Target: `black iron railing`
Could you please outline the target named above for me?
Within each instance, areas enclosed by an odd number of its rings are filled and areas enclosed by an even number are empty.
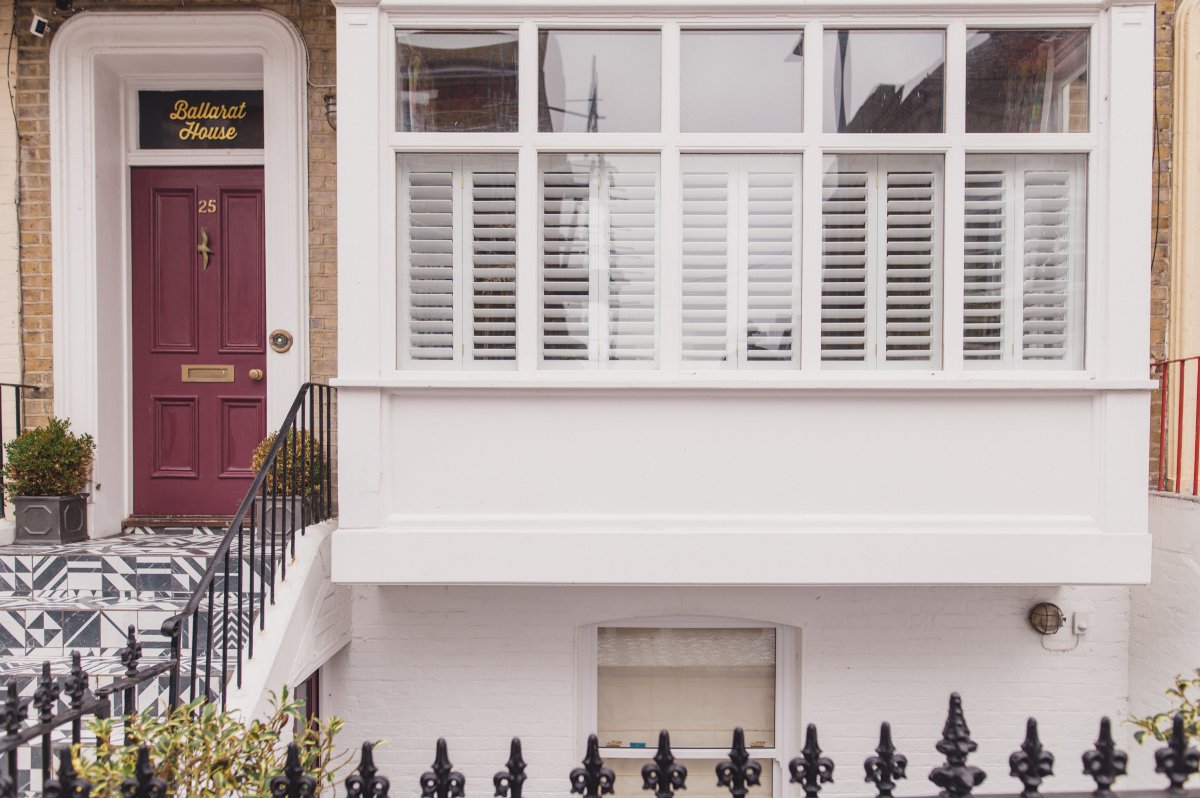
[[[705,778],[735,798],[767,797],[761,786],[762,765],[746,745],[742,728],[734,729],[730,752],[713,770],[693,772],[672,753],[668,731],[661,731],[657,748],[632,783],[620,782],[601,757],[597,736],[590,735],[581,765],[565,775],[562,793],[597,798],[608,794],[630,796],[647,790],[656,798],[684,798],[679,792]],[[1045,782],[1055,774],[1056,758],[1039,740],[1036,720],[1029,718],[1025,739],[1009,758],[1009,774],[1015,781],[1010,790],[998,789],[988,795],[1027,798],[1116,798],[1116,781],[1127,773],[1128,756],[1115,745],[1108,717],[1101,720],[1096,744],[1066,768],[1079,768],[1096,783],[1093,792],[1041,792]],[[898,751],[888,723],[881,724],[879,745],[861,766],[843,774],[819,746],[816,725],[808,725],[803,748],[785,765],[791,781],[803,791],[805,798],[818,798],[825,784],[844,778],[865,781],[876,798],[892,798],[898,782],[910,778],[907,757]],[[927,773],[940,798],[967,798],[989,778],[984,770],[968,762],[975,749],[958,694],[952,696],[940,739],[933,747],[946,759]],[[1162,798],[1166,796],[1200,797],[1200,790],[1185,790],[1184,785],[1200,767],[1200,754],[1185,734],[1184,720],[1177,716],[1167,745],[1155,751],[1155,770],[1169,782],[1165,790],[1120,790],[1122,798]],[[279,771],[267,778],[269,794],[281,798],[313,796],[328,788],[304,769],[298,747],[293,743],[280,753]],[[419,776],[420,798],[466,798],[468,781],[452,764],[445,739],[438,739],[432,769]],[[347,798],[387,798],[393,786],[375,765],[373,744],[364,742],[358,765],[343,781]],[[520,738],[512,738],[507,762],[482,792],[501,798],[521,798],[531,767],[524,759]],[[150,747],[140,740],[137,773],[121,787],[122,795],[139,798],[173,794],[172,786],[156,775]],[[89,796],[93,787],[76,774],[69,752],[63,752],[56,780],[46,780],[45,796]],[[25,727],[17,720],[12,739],[36,739],[42,732],[40,725]],[[15,791],[11,775],[0,775],[0,798],[13,798]],[[5,712],[21,709],[11,698],[5,702]],[[260,785],[245,785],[242,795],[253,793]],[[0,752],[13,752],[12,744],[0,744]]]
[[[24,431],[23,397],[24,392],[35,393],[39,390],[34,386],[25,384],[0,382],[0,475],[3,471],[4,461],[4,444]],[[5,496],[2,478],[0,481],[0,519],[5,518]],[[5,419],[5,405],[11,400],[13,410],[13,417],[11,423]]]
[[[240,687],[245,659],[254,657],[255,626],[264,630],[266,606],[274,603],[277,582],[285,580],[288,560],[295,557],[297,534],[304,535],[307,527],[333,516],[332,450],[334,389],[326,384],[303,384],[214,555],[184,609],[164,622],[161,632],[169,637],[172,664],[168,706],[175,707],[185,691],[189,702],[218,695],[224,708],[230,670]],[[181,684],[185,639],[191,652],[186,685]]]

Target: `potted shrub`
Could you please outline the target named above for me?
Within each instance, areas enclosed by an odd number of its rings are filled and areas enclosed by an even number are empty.
[[[16,543],[50,543],[83,541],[87,538],[87,498],[84,491],[90,478],[96,445],[90,435],[76,435],[71,432],[69,421],[51,417],[46,426],[24,431],[5,446],[6,458],[3,476],[6,491],[11,498],[15,509]]]
[[[311,522],[318,520],[318,498],[326,468],[319,439],[307,431],[289,430],[273,465],[268,470],[264,483],[265,493],[261,490],[255,496],[255,512],[259,528],[274,534],[293,532],[300,527],[302,519]],[[273,432],[261,441],[253,453],[252,468],[256,473],[262,468],[271,449],[278,436],[278,432]]]

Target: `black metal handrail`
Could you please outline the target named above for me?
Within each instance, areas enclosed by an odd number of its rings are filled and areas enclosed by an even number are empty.
[[[2,476],[4,464],[5,425],[4,420],[4,402],[6,389],[11,389],[14,407],[13,437],[18,436],[24,429],[23,399],[22,392],[27,391],[31,393],[38,393],[38,387],[29,384],[0,382],[0,476]],[[0,519],[5,518],[5,496],[3,480],[0,478]]]
[[[173,709],[181,698],[184,634],[189,632],[190,658],[187,689],[190,702],[200,697],[213,698],[213,678],[219,678],[221,707],[226,703],[225,683],[229,676],[231,643],[235,642],[232,665],[237,686],[242,686],[243,660],[253,657],[255,623],[264,630],[267,603],[274,604],[276,582],[285,580],[288,556],[295,557],[296,533],[304,535],[308,526],[333,516],[332,464],[333,400],[335,389],[328,385],[308,382],[302,385],[209,564],[184,608],[162,624],[162,633],[170,639],[171,663],[168,703]],[[214,653],[214,631],[220,631],[220,653]],[[237,577],[231,578],[231,560],[236,555]],[[214,656],[219,657],[220,670],[214,675]]]

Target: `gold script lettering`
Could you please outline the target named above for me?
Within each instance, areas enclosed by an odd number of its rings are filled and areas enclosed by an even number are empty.
[[[199,140],[204,141],[231,141],[237,138],[238,132],[237,128],[231,125],[225,126],[205,126],[197,121],[188,121],[180,130],[178,136],[183,141]]]
[[[186,99],[179,99],[174,104],[173,109],[168,118],[173,121],[208,120],[236,120],[245,119],[247,115],[247,102],[234,105],[217,104],[206,101],[196,104],[189,103]]]

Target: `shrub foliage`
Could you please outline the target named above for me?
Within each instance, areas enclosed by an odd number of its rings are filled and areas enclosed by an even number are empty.
[[[82,493],[90,478],[95,452],[94,439],[89,435],[76,435],[70,431],[70,421],[51,417],[46,426],[27,430],[5,445],[6,458],[3,475],[6,490],[10,496],[68,496]]]
[[[269,471],[265,482],[267,490],[284,495],[310,496],[319,492],[325,467],[320,440],[306,430],[290,430],[277,455],[276,463]],[[252,459],[252,467],[256,472],[261,469],[271,448],[278,436],[278,432],[271,432],[255,449]]]
[[[1178,714],[1182,716],[1186,735],[1190,738],[1200,738],[1200,669],[1197,669],[1191,676],[1177,675],[1172,687],[1168,688],[1165,693],[1171,704],[1171,710],[1142,718],[1133,718],[1130,722],[1138,729],[1133,733],[1137,743],[1143,743],[1148,736],[1159,742],[1166,742],[1171,735],[1173,718]]]

